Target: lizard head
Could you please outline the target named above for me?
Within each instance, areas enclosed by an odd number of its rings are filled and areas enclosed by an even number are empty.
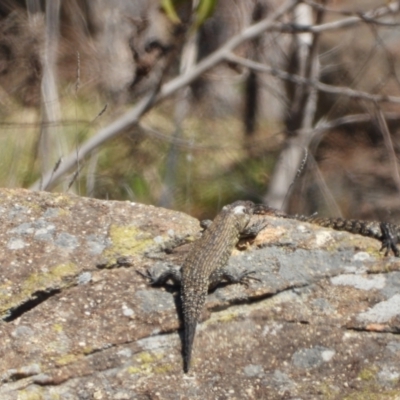
[[[253,213],[254,204],[250,201],[237,201],[224,207],[223,206],[223,211],[231,213],[235,219],[235,223],[239,231],[242,231],[246,227],[250,220],[250,218]]]

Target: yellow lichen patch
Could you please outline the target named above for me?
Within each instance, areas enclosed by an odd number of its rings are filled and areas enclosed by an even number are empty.
[[[374,380],[376,376],[377,370],[376,368],[366,368],[359,372],[358,378],[364,381],[369,381]]]
[[[23,302],[31,298],[32,293],[45,290],[58,288],[69,285],[66,282],[63,286],[63,280],[68,277],[72,277],[78,273],[78,268],[74,263],[59,264],[45,272],[36,272],[30,275],[24,280],[21,283],[19,292],[14,293],[12,297],[0,294],[0,315],[5,314],[10,309],[16,307]]]
[[[138,366],[131,366],[127,368],[127,372],[131,374],[146,373],[150,373],[152,372],[161,374],[166,373],[173,369],[171,365],[167,364],[163,365],[154,365],[164,358],[164,354],[160,353],[155,354],[147,352],[142,352],[133,359],[142,365]]]
[[[52,329],[58,333],[61,333],[63,330],[63,326],[60,324],[54,324],[52,328],[54,328]]]
[[[189,235],[191,236],[187,236],[185,239],[185,243],[192,243],[197,240],[198,240],[198,237],[193,235]]]
[[[73,276],[79,271],[76,265],[72,263],[67,263],[58,265],[52,268],[47,272],[41,272],[32,274],[23,282],[22,287],[22,292],[27,292],[25,291],[33,292],[46,289],[50,287],[56,287],[67,277]]]
[[[164,364],[166,365],[161,365],[154,368],[154,372],[158,374],[164,374],[169,372],[173,370],[173,366],[170,364]]]
[[[328,252],[332,253],[336,253],[337,252],[339,247],[340,247],[340,244],[335,242],[333,243],[332,243],[326,246],[325,248]]]
[[[335,397],[337,394],[333,389],[332,387],[325,383],[318,385],[318,388],[319,392],[323,394],[323,398],[327,400],[335,398]]]
[[[104,253],[105,258],[109,260],[108,264],[110,265],[114,264],[116,258],[123,256],[141,255],[151,247],[154,243],[153,239],[149,233],[146,233],[134,226],[123,226],[111,225],[109,234],[112,244]]]
[[[136,367],[131,366],[127,368],[127,372],[130,374],[138,374],[143,371],[140,369],[142,368]]]
[[[238,316],[238,312],[229,312],[227,313],[223,313],[217,316],[216,319],[217,317],[216,321],[213,319],[212,323],[219,322],[229,322],[235,320]]]
[[[139,354],[136,358],[137,361],[143,363],[143,364],[148,363],[146,364],[151,363],[158,360],[159,358],[147,352],[142,352],[144,353]]]
[[[371,388],[360,389],[355,392],[350,394],[347,396],[343,397],[343,400],[398,400],[399,393],[397,389],[391,390],[382,391],[381,387],[378,386]]]
[[[59,208],[58,217],[67,216],[69,216],[71,214],[70,210],[64,208],[58,207]]]
[[[83,354],[87,355],[91,354],[94,350],[94,348],[89,346],[88,346],[84,348],[83,349]]]
[[[0,285],[0,296],[4,295],[8,295],[9,291],[11,288],[11,282],[9,283],[7,283]]]
[[[28,200],[20,199],[19,201],[18,199],[18,204],[22,206],[27,208],[29,214],[34,215],[37,213],[40,213],[42,210],[41,206],[38,204],[36,204],[30,200]]]
[[[41,400],[43,399],[43,395],[42,392],[43,392],[42,388],[36,388],[33,390],[22,390],[18,392],[18,396],[17,399],[20,400]]]
[[[55,197],[53,198],[54,204],[56,204],[58,206],[62,206],[64,207],[68,205],[73,205],[71,204],[75,203],[76,197],[72,197],[72,196],[60,193]]]
[[[55,360],[55,363],[59,366],[64,366],[68,364],[70,364],[79,360],[79,359],[83,357],[80,355],[71,354],[68,354],[64,355]]]

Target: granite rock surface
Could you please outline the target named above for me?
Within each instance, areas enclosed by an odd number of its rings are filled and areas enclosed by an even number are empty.
[[[0,189],[0,398],[5,400],[56,399],[336,399],[400,399],[400,260],[379,254],[380,243],[375,240],[280,218],[268,218],[268,225],[252,243],[243,243],[231,256],[230,269],[255,269],[258,280],[248,285],[222,285],[209,295],[204,314],[195,339],[192,368],[189,374],[183,374],[181,349],[179,309],[179,289],[175,287],[154,288],[137,271],[180,264],[192,243],[200,234],[199,221],[182,213],[129,202],[103,201],[62,194]]]

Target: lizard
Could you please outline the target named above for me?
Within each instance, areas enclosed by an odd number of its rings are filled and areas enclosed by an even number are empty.
[[[380,241],[382,244],[381,251],[386,249],[385,256],[387,256],[391,250],[396,257],[400,257],[400,252],[397,245],[400,241],[400,226],[388,222],[370,221],[351,219],[344,219],[339,217],[335,218],[325,217],[320,217],[314,214],[309,216],[296,214],[295,215],[287,214],[285,212],[275,209],[264,204],[255,204],[253,211],[255,215],[269,215],[301,221],[310,223],[340,231],[347,231],[347,232],[373,238]]]
[[[391,249],[395,255],[400,256],[397,246],[400,236],[400,227],[396,225],[377,221],[348,220],[340,218],[323,218],[315,216],[293,215],[288,214],[263,204],[255,204],[250,201],[238,201],[224,207],[213,221],[202,221],[201,225],[205,230],[202,237],[194,242],[180,270],[175,268],[169,268],[157,277],[148,270],[146,274],[139,273],[150,279],[151,285],[163,285],[170,279],[176,284],[181,286],[181,299],[184,331],[183,340],[183,368],[185,373],[189,372],[191,361],[191,357],[197,324],[206,300],[208,291],[224,280],[230,283],[244,283],[248,280],[255,271],[246,271],[237,276],[230,273],[225,268],[232,251],[242,237],[255,236],[268,225],[262,218],[250,223],[252,215],[259,216],[268,215],[299,220],[338,230],[342,230],[376,239],[382,241],[382,249],[386,249],[386,256]]]
[[[208,224],[201,238],[194,242],[180,270],[174,268],[170,268],[157,277],[153,276],[149,270],[146,277],[150,278],[150,283],[156,285],[163,285],[170,279],[176,284],[181,286],[181,298],[184,334],[183,335],[183,372],[188,373],[190,368],[192,351],[197,324],[209,290],[215,288],[222,280],[231,283],[248,283],[248,279],[257,279],[250,276],[256,271],[245,271],[238,275],[233,275],[226,268],[231,253],[241,237],[255,236],[266,226],[266,222],[258,221],[252,224],[250,223],[255,204],[250,201],[237,201],[223,207],[220,213],[215,217],[214,221]]]

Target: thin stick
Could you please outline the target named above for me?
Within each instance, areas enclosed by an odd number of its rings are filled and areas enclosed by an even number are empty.
[[[390,102],[400,104],[400,97],[385,95],[377,95],[344,87],[329,85],[316,80],[310,80],[294,74],[290,74],[282,70],[264,65],[235,55],[232,53],[228,53],[225,58],[229,61],[257,71],[271,74],[273,76],[299,84],[306,84],[319,90],[328,93],[355,98],[362,99],[374,102]]]
[[[390,133],[385,119],[381,109],[378,106],[376,114],[377,118],[388,154],[390,163],[392,167],[392,171],[395,184],[400,195],[400,176],[397,158],[394,148]]]

